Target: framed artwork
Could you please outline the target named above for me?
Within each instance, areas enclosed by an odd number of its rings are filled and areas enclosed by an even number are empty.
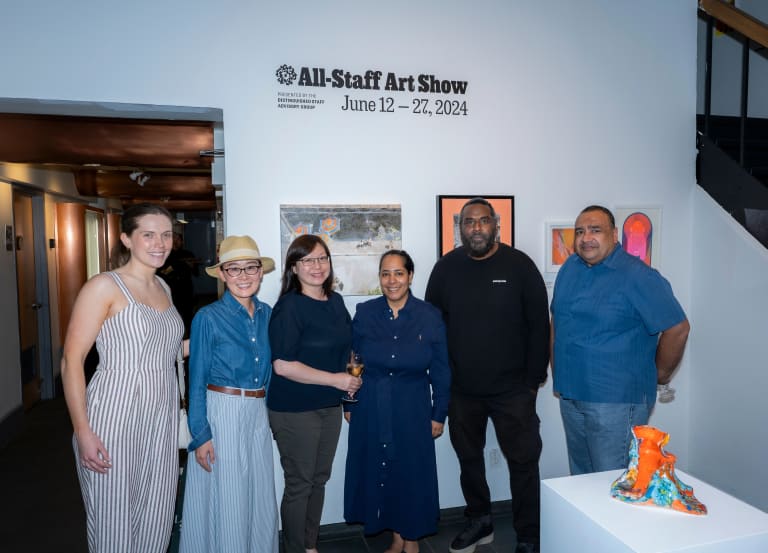
[[[545,272],[550,273],[557,273],[560,267],[574,251],[573,247],[574,237],[574,221],[564,222],[546,222]]]
[[[327,244],[332,256],[335,290],[343,295],[381,295],[378,274],[378,264],[381,254],[390,249],[401,249],[401,208],[399,204],[387,205],[331,205],[280,205],[280,227],[282,266],[285,262],[285,254],[291,242],[300,235],[311,234],[320,236]]]
[[[661,235],[661,207],[618,207],[613,210],[618,231],[618,237],[623,249],[632,255],[638,257],[648,265],[658,269],[661,257],[660,249]]]
[[[438,257],[442,256],[461,245],[460,223],[459,219],[461,209],[468,200],[479,196],[475,195],[437,195],[438,247]],[[493,206],[497,217],[497,232],[496,241],[509,245],[514,247],[514,196],[498,195],[481,196]]]

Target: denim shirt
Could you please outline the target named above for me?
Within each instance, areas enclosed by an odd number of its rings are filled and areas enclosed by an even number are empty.
[[[659,333],[685,320],[686,315],[673,293],[669,282],[655,270],[617,246],[601,263],[589,266],[576,254],[572,254],[561,267],[556,280],[551,308],[554,328],[554,388],[563,398],[596,403],[638,403],[651,404],[655,401],[657,374],[655,359]]]
[[[248,312],[227,290],[221,299],[199,310],[192,322],[190,344],[189,385],[189,426],[193,439],[188,449],[192,451],[212,438],[212,433],[207,417],[206,395],[208,384],[247,389],[268,388],[271,372],[271,355],[268,334],[268,326],[271,308],[253,296],[255,307],[253,318]]]

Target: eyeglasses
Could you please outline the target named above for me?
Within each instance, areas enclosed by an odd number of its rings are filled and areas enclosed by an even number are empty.
[[[330,260],[330,257],[326,255],[313,258],[304,258],[297,260],[301,263],[306,267],[312,266],[317,263],[317,264],[322,265],[328,264]]]
[[[262,264],[252,264],[244,267],[234,266],[230,266],[222,269],[231,277],[239,277],[244,271],[245,274],[250,276],[258,274],[262,269]]]
[[[476,224],[483,226],[488,226],[494,222],[494,217],[484,216],[476,219],[474,218],[464,218],[462,221],[463,226],[468,227],[472,227]]]

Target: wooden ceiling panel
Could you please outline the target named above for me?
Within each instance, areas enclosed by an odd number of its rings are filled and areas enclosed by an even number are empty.
[[[0,155],[4,161],[33,164],[54,163],[69,165],[96,164],[115,166],[161,167],[183,169],[210,169],[211,157],[200,157],[200,150],[213,150],[213,130],[210,123],[90,118],[18,115],[14,114],[0,114]]]
[[[132,205],[146,202],[155,203],[162,205],[171,212],[182,212],[186,213],[190,212],[211,211],[215,211],[216,207],[216,203],[208,200],[178,199],[159,200],[155,198],[147,198],[137,197],[132,199],[122,200],[123,207],[126,208]]]
[[[210,175],[151,173],[145,173],[150,177],[142,187],[135,181],[130,179],[129,174],[114,172],[97,172],[95,176],[96,195],[100,197],[131,197],[135,196],[152,197],[179,196],[187,197],[191,199],[204,199],[215,195],[215,191],[211,183]]]
[[[135,203],[138,199],[169,198],[183,206],[184,202],[188,202],[187,210],[204,209],[215,210],[215,194],[211,178],[212,157],[199,155],[201,151],[214,149],[213,123],[196,121],[145,120],[13,114],[0,114],[0,161],[38,165],[52,165],[68,167],[74,174],[79,191],[82,195],[121,199],[124,205]],[[137,171],[149,176],[143,186],[129,176]]]

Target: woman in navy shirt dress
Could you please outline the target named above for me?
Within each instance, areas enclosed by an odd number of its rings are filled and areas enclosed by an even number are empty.
[[[345,483],[345,519],[349,522],[364,523],[366,535],[388,529],[393,531],[393,540],[386,553],[417,553],[419,538],[436,532],[439,515],[438,488],[434,439],[441,435],[448,408],[450,373],[444,324],[439,310],[410,294],[414,265],[406,251],[392,250],[381,256],[379,275],[383,296],[358,305],[353,322],[353,350],[363,355],[365,384],[357,394],[358,402],[347,407],[345,416],[350,424]]]

